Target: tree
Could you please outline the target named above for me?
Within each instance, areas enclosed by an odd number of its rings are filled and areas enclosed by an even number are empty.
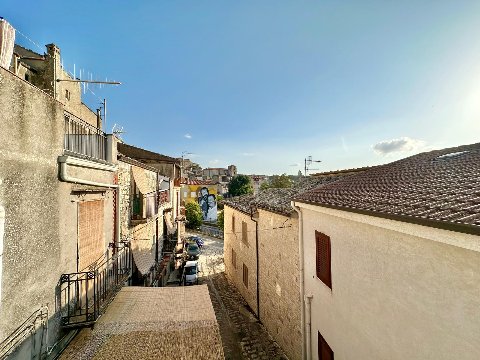
[[[217,225],[219,228],[223,230],[224,226],[224,211],[220,211],[218,212],[217,221]]]
[[[195,202],[189,202],[185,205],[186,227],[188,228],[192,228],[190,229],[196,228],[202,225],[203,219],[202,212],[199,204]]]
[[[229,182],[228,187],[228,191],[231,196],[238,196],[246,194],[253,194],[253,187],[251,181],[249,177],[245,175],[238,175],[234,177],[233,177],[231,181]]]
[[[285,174],[279,175],[273,175],[271,178],[269,183],[262,183],[260,189],[263,190],[270,188],[290,188],[292,185],[292,181],[289,176],[284,173]]]

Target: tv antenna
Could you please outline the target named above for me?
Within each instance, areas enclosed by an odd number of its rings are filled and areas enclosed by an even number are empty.
[[[312,169],[308,167],[312,165],[312,163],[319,163],[322,161],[318,160],[314,160],[313,161],[312,156],[307,156],[305,159],[305,163],[304,172],[305,176],[307,176],[307,172],[310,170],[320,170],[318,169]]]
[[[119,135],[126,133],[123,128],[123,126],[121,126],[115,123],[113,127],[112,128],[112,133],[121,139],[121,136]]]

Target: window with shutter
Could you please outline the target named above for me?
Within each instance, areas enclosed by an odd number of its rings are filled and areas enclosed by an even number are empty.
[[[318,356],[319,360],[334,360],[334,354],[332,350],[320,333],[318,333]]]
[[[236,253],[234,249],[232,249],[232,264],[235,269],[237,268],[236,263]]]
[[[315,230],[316,246],[316,274],[319,279],[326,285],[330,288],[332,288],[331,273],[331,253],[330,238],[326,235]]]
[[[235,233],[235,218],[232,214],[232,231],[234,235]]]
[[[243,266],[243,282],[246,288],[247,287],[248,289],[248,268],[244,263]]]
[[[247,223],[244,221],[242,221],[242,242],[246,245],[248,245],[248,232]]]

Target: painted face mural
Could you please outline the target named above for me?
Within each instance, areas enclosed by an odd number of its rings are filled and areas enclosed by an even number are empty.
[[[208,188],[202,187],[199,193],[198,202],[201,208],[204,220],[209,221],[217,221],[217,207],[216,198],[214,194],[209,194]]]

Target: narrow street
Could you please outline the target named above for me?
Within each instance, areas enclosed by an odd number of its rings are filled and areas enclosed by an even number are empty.
[[[199,259],[201,271],[199,284],[207,284],[222,338],[224,354],[227,360],[260,359],[287,359],[279,347],[269,335],[253,314],[244,300],[235,288],[227,279],[224,272],[223,251],[223,240],[201,234],[197,234],[206,240]]]

